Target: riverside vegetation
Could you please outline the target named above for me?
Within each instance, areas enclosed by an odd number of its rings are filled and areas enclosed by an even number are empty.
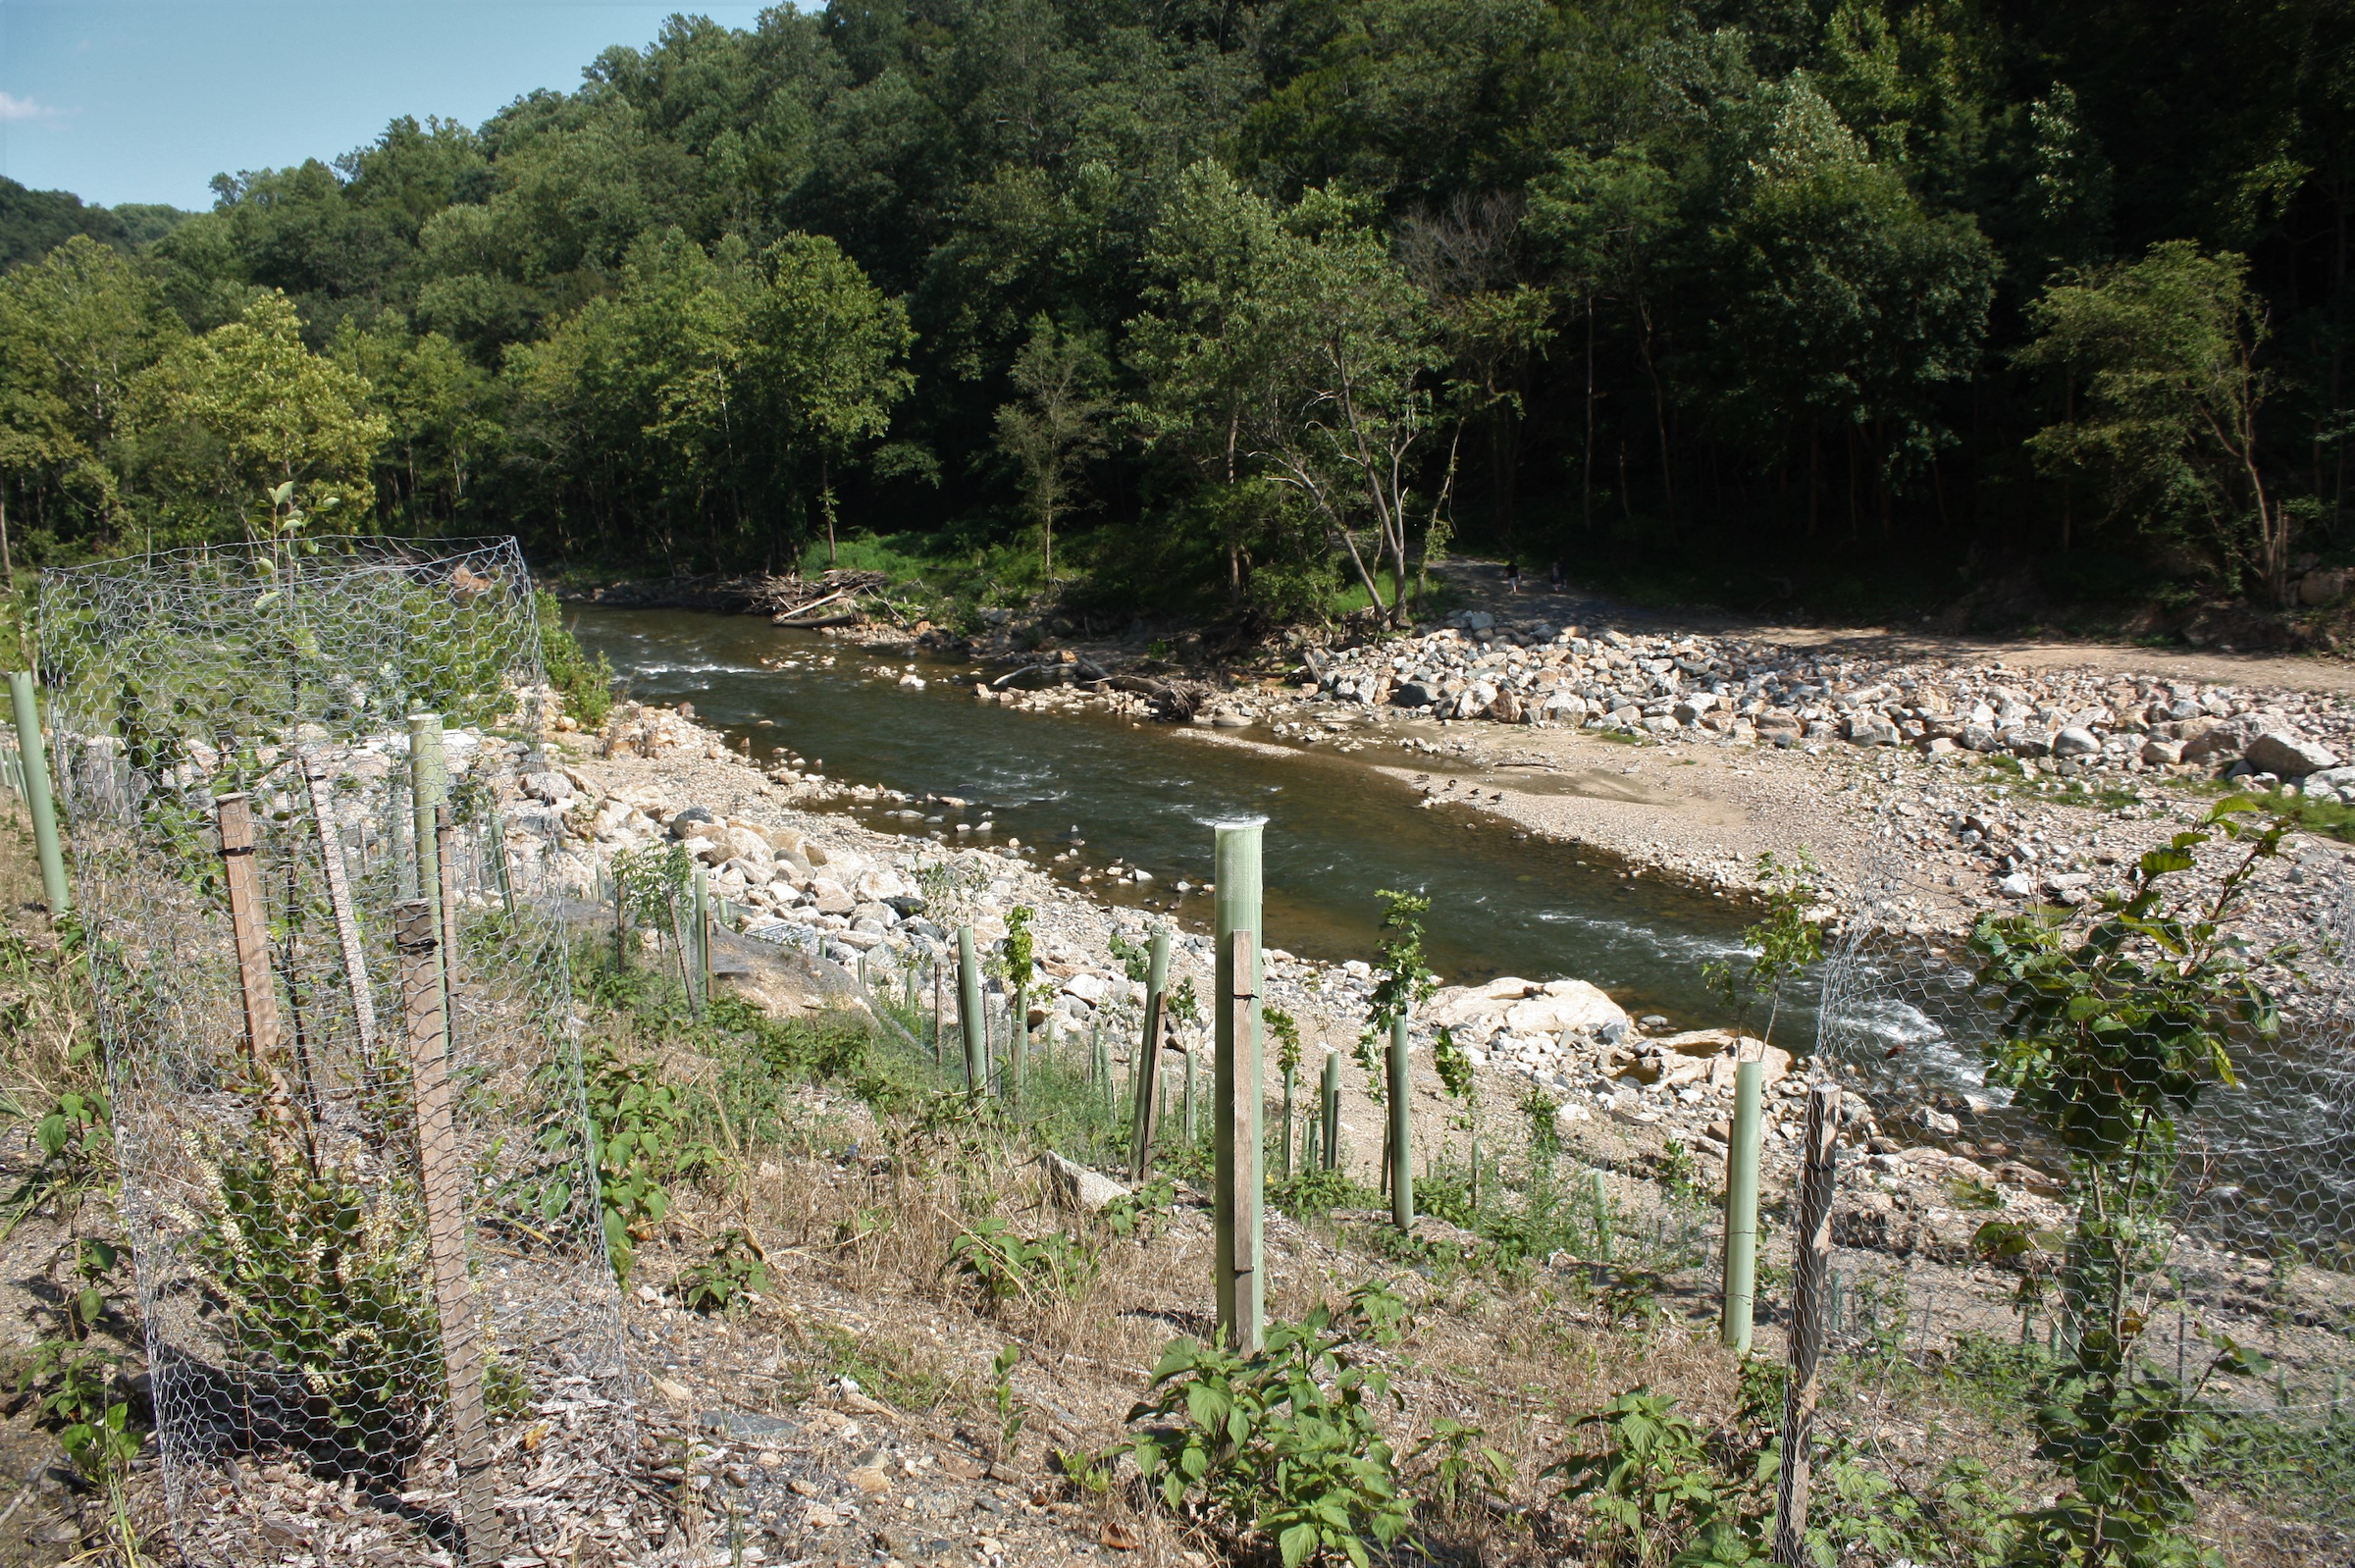
[[[1840,612],[1895,603],[2035,620],[2052,604],[2144,634],[2269,606],[2271,635],[2321,640],[2345,590],[2351,149],[2345,8],[2323,0],[1988,10],[1878,0],[1806,5],[1527,4],[1522,0],[1255,0],[1230,5],[995,0],[969,6],[774,8],[740,29],[689,15],[586,63],[577,90],[530,92],[477,127],[401,116],[366,146],[217,178],[213,210],[92,209],[64,194],[0,186],[0,499],[18,562],[253,536],[268,521],[251,499],[283,482],[316,528],[525,535],[540,556],[630,573],[856,564],[920,571],[953,588],[957,615],[1036,599],[1077,624],[1224,621],[1236,633],[1361,610],[1395,621],[1449,537],[1544,574],[1552,562],[1656,597]]]

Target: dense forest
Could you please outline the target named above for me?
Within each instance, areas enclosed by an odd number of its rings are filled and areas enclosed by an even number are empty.
[[[0,197],[0,484],[15,565],[302,527],[521,535],[546,558],[630,571],[785,568],[864,534],[1079,605],[1281,618],[1394,597],[1442,545],[1750,607],[1883,592],[1935,603],[2007,582],[2057,599],[2294,599],[2308,557],[2355,558],[2346,502],[2355,159],[2355,7],[2320,0],[921,0],[769,12],[748,31],[680,16],[648,47],[606,50],[574,92],[523,96],[481,127],[405,119],[340,158],[219,177],[211,212],[100,208],[13,186]]]

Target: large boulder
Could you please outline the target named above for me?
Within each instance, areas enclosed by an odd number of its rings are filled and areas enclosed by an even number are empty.
[[[2340,759],[2327,746],[2292,734],[2268,731],[2259,734],[2247,744],[2244,755],[2253,767],[2285,778],[2303,778],[2310,774],[2337,766]]]
[[[1423,1016],[1434,1024],[1488,1034],[1506,1029],[1515,1034],[1549,1035],[1571,1032],[1608,1034],[1628,1028],[1630,1017],[1600,989],[1583,980],[1557,980],[1542,984],[1507,975],[1478,987],[1449,987],[1437,994]]]
[[[2211,719],[2185,721],[2182,759],[2187,762],[2199,762],[2217,758],[2227,758],[2240,755],[2245,740],[2238,725]]]
[[[2089,729],[2078,725],[2070,725],[2060,730],[2054,737],[2052,744],[2052,756],[2063,758],[2078,758],[2098,755],[2102,750],[2102,743]]]
[[[762,835],[749,828],[732,825],[716,835],[721,843],[730,851],[730,858],[764,863],[772,858],[771,845]]]
[[[1514,724],[1523,722],[1526,715],[1525,706],[1517,693],[1508,688],[1496,693],[1489,707],[1489,716],[1496,722]]]
[[[1128,1189],[1121,1183],[1048,1149],[1042,1153],[1040,1163],[1047,1189],[1056,1202],[1068,1211],[1093,1215],[1128,1193]]]
[[[1429,706],[1432,703],[1435,695],[1429,685],[1420,680],[1410,680],[1399,686],[1392,697],[1393,704],[1402,707],[1417,708]]]

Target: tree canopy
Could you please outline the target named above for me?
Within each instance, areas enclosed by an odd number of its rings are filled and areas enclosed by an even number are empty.
[[[860,529],[916,535],[1057,593],[1077,612],[1315,613],[1347,590],[1387,609],[1439,543],[1648,571],[1742,606],[1874,570],[1952,585],[2089,552],[2127,579],[2163,560],[2224,591],[2283,595],[2299,552],[2345,553],[2355,195],[2355,12],[2318,0],[2027,7],[1905,0],[922,0],[888,6],[836,3],[731,28],[691,16],[587,63],[578,89],[523,96],[478,127],[402,117],[368,146],[291,167],[222,175],[209,213],[112,208],[0,184],[0,503],[34,560],[252,527],[261,494],[292,478],[307,513],[398,532],[518,531],[534,549],[631,569],[782,566]]]

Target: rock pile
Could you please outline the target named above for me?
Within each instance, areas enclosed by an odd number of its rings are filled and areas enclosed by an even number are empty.
[[[1911,748],[1928,756],[1997,753],[2060,777],[2189,767],[2266,782],[2306,781],[2305,787],[2355,800],[2355,769],[2338,765],[2355,752],[2355,713],[2342,699],[2089,672],[2024,672],[2001,665],[1934,665],[1850,658],[1731,638],[1629,636],[1618,631],[1500,624],[1485,612],[1464,612],[1452,624],[1415,637],[1371,643],[1309,663],[1318,701],[1404,710],[1426,717],[1514,724],[1558,723],[1678,742]]]

